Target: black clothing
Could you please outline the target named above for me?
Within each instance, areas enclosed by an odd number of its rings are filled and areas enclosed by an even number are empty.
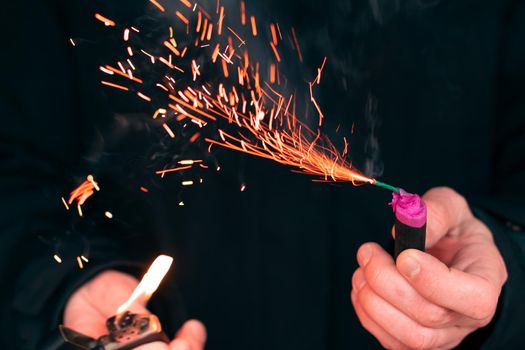
[[[3,207],[0,212],[1,344],[4,349],[33,349],[60,321],[63,305],[74,288],[104,268],[123,268],[138,274],[137,262],[144,265],[161,251],[174,255],[177,264],[166,284],[177,282],[187,316],[203,320],[209,331],[208,349],[371,349],[380,346],[359,324],[349,299],[357,247],[369,240],[389,246],[392,215],[387,205],[391,194],[377,188],[318,184],[275,163],[215,149],[222,172],[203,172],[204,184],[180,191],[178,174],[163,179],[146,177],[161,166],[145,156],[164,152],[165,139],[148,129],[148,116],[128,96],[100,87],[98,66],[111,60],[111,45],[93,46],[109,31],[92,18],[94,11],[132,18],[143,12],[144,2],[127,1],[124,10],[118,2],[50,1],[11,1],[4,13],[10,16],[1,22],[4,36],[0,82],[0,112],[3,122],[0,132],[0,191]],[[517,0],[367,1],[287,1],[285,5],[276,0],[259,4],[261,12],[295,24],[302,41],[307,70],[315,71],[325,53],[329,56],[318,98],[328,117],[348,128],[357,122],[351,150],[356,166],[365,165],[365,138],[373,127],[381,147],[386,179],[419,194],[434,186],[447,185],[467,196],[477,215],[489,225],[510,271],[495,321],[468,338],[463,346],[516,349],[523,343],[525,304],[520,292],[525,290],[525,49],[525,2]],[[74,212],[66,212],[59,200],[92,172],[103,189],[85,204],[85,218],[79,220]],[[153,309],[172,333],[177,325],[171,314],[180,313],[180,306],[162,305]],[[378,125],[364,118],[369,100],[377,101]],[[90,263],[80,272],[75,257],[89,248]],[[67,38],[80,36],[78,47],[71,47]],[[108,209],[116,216],[111,222],[102,215]],[[58,250],[64,261],[59,265],[52,258]],[[242,180],[248,185],[246,192],[238,192]],[[150,188],[149,194],[138,191],[140,185]]]

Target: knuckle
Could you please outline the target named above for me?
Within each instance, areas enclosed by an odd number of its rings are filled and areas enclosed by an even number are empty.
[[[450,311],[447,310],[440,307],[429,307],[423,313],[419,314],[417,321],[423,326],[432,328],[436,327],[440,327],[446,324],[450,321],[452,316]]]
[[[499,294],[491,286],[490,288],[486,288],[484,293],[480,296],[478,304],[474,311],[474,319],[483,321],[488,319],[489,320],[494,316],[497,306]]]
[[[428,191],[426,196],[433,198],[435,198],[437,202],[441,204],[441,210],[446,211],[448,207],[458,208],[457,209],[462,212],[466,210],[470,211],[469,207],[468,202],[465,197],[453,189],[449,187],[438,187],[432,189]]]
[[[378,286],[382,285],[383,282],[385,278],[385,272],[383,269],[377,268],[376,269],[374,265],[371,265],[367,272],[368,272],[367,280],[372,287],[375,288]]]
[[[436,333],[430,330],[423,329],[418,332],[411,332],[408,341],[408,345],[411,349],[418,350],[423,350],[435,348],[437,344],[437,340]]]

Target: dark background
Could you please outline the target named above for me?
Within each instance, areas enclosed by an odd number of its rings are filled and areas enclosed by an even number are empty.
[[[357,248],[364,242],[375,241],[390,248],[392,217],[388,204],[391,195],[382,189],[313,183],[307,176],[293,174],[280,165],[215,148],[213,161],[221,165],[222,172],[204,172],[204,184],[181,190],[178,174],[161,180],[150,175],[161,160],[177,151],[161,131],[148,125],[149,111],[127,95],[100,86],[98,66],[111,60],[114,54],[111,42],[103,41],[109,31],[91,16],[96,11],[121,20],[147,16],[146,1],[26,1],[7,5],[2,26],[3,38],[0,113],[3,123],[0,132],[1,150],[1,247],[2,339],[8,347],[30,349],[57,326],[64,300],[76,286],[101,269],[129,261],[147,264],[158,252],[173,254],[177,263],[166,285],[176,282],[184,307],[155,309],[171,331],[175,331],[176,313],[203,320],[209,331],[208,349],[339,349],[379,347],[373,338],[359,325],[349,298]],[[317,98],[334,125],[341,123],[347,131],[356,123],[350,151],[356,167],[385,174],[380,178],[419,194],[434,186],[449,185],[468,197],[486,217],[502,247],[511,275],[509,285],[517,291],[523,267],[523,252],[510,238],[509,225],[519,232],[524,221],[524,149],[525,11],[522,1],[422,1],[269,1],[246,4],[260,19],[277,20],[283,26],[295,25],[305,58],[304,72],[315,72],[325,54],[329,57]],[[517,325],[499,329],[495,323],[477,336],[487,347],[518,342],[521,320],[515,316],[524,303],[507,291],[506,308],[495,320],[510,319]],[[85,205],[86,218],[81,220],[64,211],[59,199],[80,183],[91,172],[104,188]],[[92,260],[85,272],[78,271],[74,257],[87,249]],[[51,258],[58,249],[66,262],[58,267]],[[116,215],[111,223],[102,216],[107,209]],[[70,37],[80,38],[75,49],[67,42]],[[137,190],[141,185],[150,188],[148,195]],[[241,182],[247,184],[246,192],[239,192]],[[167,292],[157,295],[159,304]]]

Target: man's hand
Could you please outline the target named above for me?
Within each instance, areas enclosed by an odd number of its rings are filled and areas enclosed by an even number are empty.
[[[428,212],[427,237],[427,253],[415,250],[408,250],[400,254],[396,262],[378,244],[366,243],[358,250],[357,257],[360,266],[353,275],[351,299],[361,323],[385,348],[400,349],[449,349],[458,345],[469,333],[488,324],[494,316],[502,287],[507,278],[506,267],[488,228],[473,216],[464,198],[449,188],[435,188],[423,196]]]
[[[115,271],[107,271],[100,274],[80,288],[72,295],[66,306],[64,314],[64,325],[69,328],[95,338],[107,333],[105,323],[107,318],[114,315],[118,307],[126,301],[140,281],[129,275]],[[192,320],[185,323],[171,343],[167,344],[160,342],[151,343],[135,348],[139,350],[203,350],[206,337],[205,327],[198,321]],[[142,314],[150,314],[144,304],[133,304],[129,311]]]

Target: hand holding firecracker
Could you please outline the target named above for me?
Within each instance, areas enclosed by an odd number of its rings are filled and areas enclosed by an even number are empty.
[[[177,333],[174,340],[168,343],[158,319],[147,310],[146,302],[157,288],[170,264],[166,256],[160,256],[148,271],[140,283],[137,279],[130,275],[116,271],[105,271],[83,286],[72,295],[67,304],[64,313],[64,325],[61,329],[62,334],[67,342],[71,344],[71,348],[80,349],[126,349],[133,348],[143,350],[169,350],[198,350],[203,349],[206,338],[206,331],[200,322],[193,320],[186,322]]]
[[[465,199],[451,189],[438,188],[429,191],[423,197],[428,214],[426,245],[427,253],[412,249],[402,252],[396,260],[379,246],[372,243],[363,244],[356,255],[360,266],[353,275],[351,298],[356,312],[363,326],[378,339],[384,347],[397,349],[406,348],[426,349],[451,348],[459,344],[468,334],[488,324],[494,316],[502,287],[507,278],[507,271],[503,260],[493,240],[492,233],[484,224],[473,216]]]

